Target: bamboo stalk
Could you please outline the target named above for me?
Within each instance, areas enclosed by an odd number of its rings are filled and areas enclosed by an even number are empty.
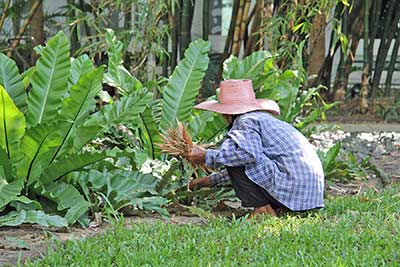
[[[245,33],[247,32],[247,22],[250,18],[249,17],[250,4],[250,0],[244,0],[246,1],[244,6],[243,9],[243,13],[241,22],[240,27],[239,38],[237,46],[237,55],[239,55],[242,43],[244,40]]]
[[[39,0],[34,3],[29,12],[28,16],[25,20],[17,35],[11,45],[11,47],[8,52],[7,55],[8,57],[12,57],[13,53],[13,52],[19,44],[21,38],[27,29],[31,22],[36,12],[41,5],[42,4],[42,0]]]
[[[184,53],[190,42],[190,1],[192,0],[183,0],[182,7],[181,26],[180,47],[180,59],[184,58]]]
[[[0,32],[1,32],[6,18],[7,16],[7,12],[10,6],[10,4],[11,0],[7,0],[4,7],[1,18],[0,19]]]
[[[361,79],[361,85],[360,96],[361,100],[360,102],[359,109],[361,113],[365,113],[367,111],[368,105],[368,97],[369,85],[368,81],[369,65],[368,51],[369,45],[369,13],[371,5],[370,4],[369,0],[364,0],[364,37],[363,42],[364,40],[363,47],[363,59],[364,63],[362,76]]]
[[[234,0],[232,11],[231,19],[228,33],[227,38],[226,36],[224,51],[220,62],[224,62],[229,56],[232,53],[233,49],[233,43],[234,33],[237,17],[238,16],[240,0]],[[220,64],[215,82],[215,85],[218,85],[222,77],[223,65],[224,64]]]
[[[236,56],[240,53],[239,52],[240,47],[238,50],[239,45],[240,33],[242,19],[243,17],[245,0],[240,0],[239,8],[237,17],[236,19],[234,32],[233,39],[232,50],[232,54]]]
[[[230,25],[227,37],[225,43],[223,60],[225,60],[231,52],[232,50],[232,43],[235,27],[236,22],[238,14],[239,8],[239,1],[241,0],[235,0],[234,4],[233,5],[231,19]]]
[[[209,10],[209,0],[203,0],[203,11],[202,28],[202,36],[203,40],[208,40],[209,30],[210,8]]]
[[[385,95],[386,97],[390,97],[392,93],[391,90],[391,86],[392,78],[394,73],[396,61],[397,61],[400,44],[400,32],[399,34],[400,28],[398,28],[397,31],[397,36],[392,52],[391,57],[388,68],[387,75],[385,83]]]
[[[255,44],[257,44],[257,35],[258,37],[257,31],[260,25],[260,18],[262,10],[262,0],[257,0],[253,10],[254,14],[254,16],[250,33],[247,43],[245,45],[244,53],[244,57],[250,55],[252,51]]]
[[[341,48],[340,53],[340,59],[338,68],[334,84],[334,100],[341,100],[341,101],[345,99],[345,86],[344,88],[345,80],[345,66],[347,57],[345,53],[347,53],[347,51],[343,51]],[[348,8],[346,8],[343,14],[342,23],[343,35],[344,33],[347,37],[348,35],[349,17],[349,13]]]
[[[375,39],[377,34],[379,24],[378,22],[378,18],[379,18],[381,14],[382,0],[375,0],[373,1],[373,5],[371,17],[371,32],[369,37],[370,43],[369,41],[368,52],[368,64],[369,68],[368,72],[368,76],[371,76],[372,72],[373,61],[374,57],[373,52],[375,43]]]
[[[389,4],[388,14],[386,16],[385,20],[385,24],[384,35],[381,41],[378,52],[372,86],[372,98],[375,98],[378,90],[380,79],[382,74],[386,59],[389,48],[393,38],[394,33],[397,28],[397,24],[399,20],[400,16],[400,10],[396,9],[399,4],[396,0],[392,0]],[[393,20],[393,12],[396,10],[395,17]],[[391,24],[392,21],[392,26]]]

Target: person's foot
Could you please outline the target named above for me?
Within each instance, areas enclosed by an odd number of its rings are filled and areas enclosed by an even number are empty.
[[[253,212],[251,212],[250,217],[251,218],[255,216],[264,214],[268,214],[274,217],[277,217],[277,214],[273,208],[272,208],[270,204],[267,204],[267,205],[255,208]]]

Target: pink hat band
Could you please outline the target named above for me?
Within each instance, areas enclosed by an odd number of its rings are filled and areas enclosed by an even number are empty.
[[[220,91],[218,97],[219,101],[213,100],[206,101],[199,104],[193,107],[199,109],[212,111],[223,114],[241,114],[257,110],[265,110],[270,112],[276,115],[279,115],[280,111],[277,103],[271,100],[267,99],[256,99],[251,80],[228,80],[221,82]]]

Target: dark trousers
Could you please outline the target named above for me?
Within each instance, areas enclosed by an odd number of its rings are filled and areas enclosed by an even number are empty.
[[[242,166],[238,167],[226,167],[230,177],[231,183],[234,189],[237,196],[242,202],[242,207],[255,207],[255,208],[263,206],[270,204],[274,210],[282,210],[289,211],[289,209],[273,197],[263,188],[259,186],[250,180],[245,173],[245,168]]]

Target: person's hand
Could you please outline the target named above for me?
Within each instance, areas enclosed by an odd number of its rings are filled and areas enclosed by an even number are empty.
[[[199,188],[206,187],[210,186],[211,184],[209,176],[204,176],[206,177],[203,177],[195,179],[189,183],[189,187],[191,190],[195,188]]]
[[[188,153],[183,156],[189,161],[194,164],[200,165],[204,165],[205,163],[205,161],[206,149],[202,147],[194,144],[192,150]]]

